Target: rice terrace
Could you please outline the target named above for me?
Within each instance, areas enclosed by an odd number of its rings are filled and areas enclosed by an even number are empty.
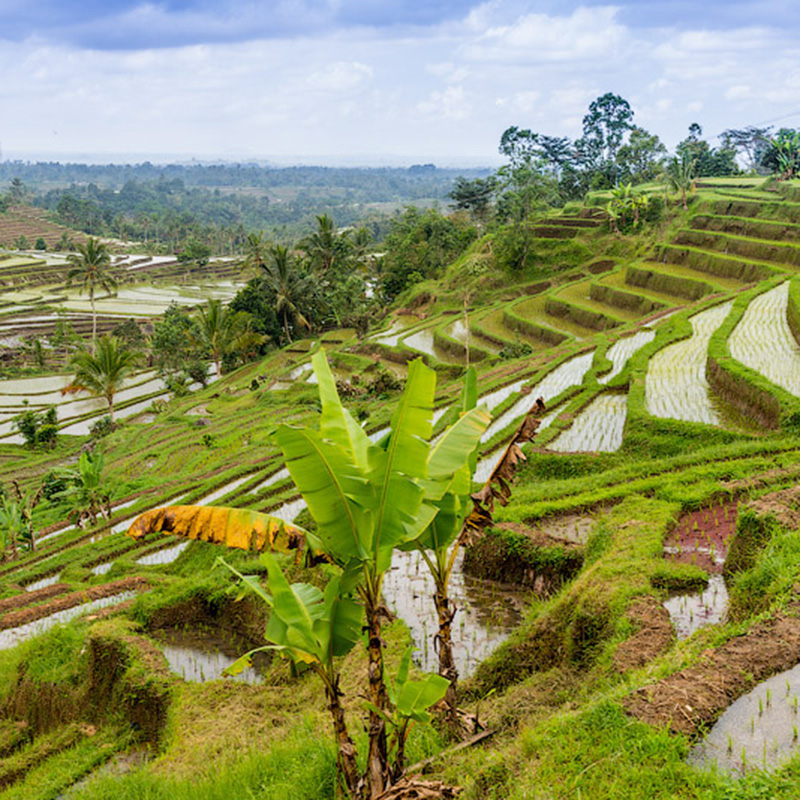
[[[800,795],[800,180],[792,174],[694,174],[679,154],[671,183],[655,174],[586,191],[561,204],[510,205],[505,218],[475,197],[500,190],[487,173],[435,183],[428,169],[402,178],[430,196],[386,217],[376,204],[340,228],[327,213],[310,213],[282,238],[221,226],[188,234],[150,217],[108,217],[118,234],[81,232],[78,201],[63,190],[33,198],[17,182],[0,216],[0,486],[0,799],[121,798],[792,798]],[[514,202],[525,196],[523,130],[504,134]]]

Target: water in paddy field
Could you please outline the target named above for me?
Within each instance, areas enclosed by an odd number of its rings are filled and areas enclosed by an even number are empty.
[[[137,593],[130,591],[86,603],[57,612],[49,616],[26,624],[16,628],[0,631],[0,650],[8,649],[36,635],[43,633],[54,626],[74,619],[84,614],[121,603],[134,597]]]
[[[506,444],[503,444],[496,450],[477,462],[475,473],[473,475],[473,481],[483,484],[489,479],[492,473],[499,463],[506,449]],[[540,433],[550,426],[560,412],[560,407],[552,411],[543,417],[537,430]]]
[[[148,554],[138,559],[135,563],[145,566],[160,566],[172,563],[177,560],[180,555],[188,546],[192,542],[188,541],[184,541],[174,546]]]
[[[657,417],[716,424],[721,420],[713,405],[706,376],[706,365],[708,346],[711,337],[727,316],[732,306],[730,301],[694,315],[689,319],[693,329],[693,336],[663,348],[650,359],[645,382],[645,401],[647,412]]]
[[[60,573],[49,576],[28,584],[24,587],[26,591],[31,592],[56,584],[60,578]]]
[[[524,609],[524,596],[523,592],[488,581],[465,576],[461,568],[462,556],[459,552],[450,582],[450,596],[458,608],[452,627],[454,656],[460,675],[465,677],[473,673],[479,663],[510,635],[511,631],[521,622]],[[433,600],[435,587],[426,564],[419,552],[403,552],[395,551],[391,569],[386,573],[383,584],[383,593],[389,608],[401,618],[409,628],[415,648],[414,661],[425,671],[434,672],[438,671],[438,656],[433,647],[433,637],[438,631],[438,620]]]
[[[171,671],[189,682],[205,682],[223,678],[222,671],[251,649],[242,639],[220,628],[204,627],[170,628],[150,632],[151,637],[157,641],[168,662]],[[253,655],[253,665],[237,675],[227,679],[253,684],[262,682],[264,675],[272,659],[268,652],[262,652]]]
[[[728,707],[705,738],[690,750],[686,760],[694,766],[719,769],[735,774],[740,774],[757,769],[775,769],[798,753],[800,722],[798,708],[800,689],[800,664],[763,682]]]
[[[728,592],[722,575],[711,575],[706,589],[699,593],[674,596],[664,601],[664,606],[670,614],[670,618],[679,640],[687,638],[697,630],[703,627],[721,623],[726,619],[728,603]]]
[[[420,324],[423,320],[413,315],[398,315],[393,319],[389,328],[384,331],[376,333],[372,338],[374,342],[388,346],[397,346],[400,338],[411,328]]]
[[[572,425],[547,446],[549,449],[561,452],[614,452],[621,447],[627,412],[627,395],[617,394],[605,394],[597,397],[576,417]]]
[[[529,393],[525,395],[500,416],[492,422],[481,437],[481,442],[486,442],[497,433],[521,418],[533,407],[537,398],[542,397],[546,403],[571,386],[580,384],[591,367],[595,351],[590,351],[562,363],[543,378]]]
[[[401,344],[421,353],[429,355],[441,362],[447,364],[462,364],[465,359],[463,355],[458,355],[450,353],[437,346],[434,337],[434,326],[422,329],[404,337]]]
[[[787,321],[787,308],[789,285],[788,281],[754,298],[730,336],[729,347],[732,357],[794,395],[800,396],[800,348],[792,333]]]
[[[639,331],[632,335],[620,339],[608,349],[606,356],[613,364],[612,369],[605,375],[597,379],[599,383],[604,384],[620,373],[631,356],[648,343],[652,342],[655,337],[655,330],[648,329]]]

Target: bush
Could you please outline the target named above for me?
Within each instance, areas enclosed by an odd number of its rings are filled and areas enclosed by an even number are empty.
[[[117,424],[111,420],[109,414],[102,417],[90,427],[90,434],[93,439],[99,439],[108,435],[118,428]]]
[[[53,449],[56,443],[58,430],[57,419],[57,413],[55,407],[51,407],[43,412],[38,412],[33,409],[27,409],[14,419],[13,425],[22,435],[26,446],[31,449]]]

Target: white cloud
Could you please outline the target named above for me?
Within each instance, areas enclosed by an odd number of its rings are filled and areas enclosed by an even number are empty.
[[[316,71],[308,76],[307,83],[310,88],[338,92],[348,91],[362,87],[371,80],[373,73],[372,68],[365,64],[358,62],[339,62],[326,65],[324,69]]]
[[[579,7],[568,16],[553,16],[535,13],[521,16],[509,24],[492,25],[488,23],[493,7],[483,7],[480,15],[487,27],[465,49],[466,56],[481,61],[540,63],[545,62],[578,62],[585,60],[612,57],[630,40],[630,32],[616,20],[618,9],[612,6],[590,8]],[[472,28],[477,27],[473,19]]]
[[[442,116],[447,119],[456,120],[463,120],[470,116],[472,109],[463,86],[455,87],[451,86],[444,90],[431,92],[427,99],[417,105],[417,110],[426,115]]]

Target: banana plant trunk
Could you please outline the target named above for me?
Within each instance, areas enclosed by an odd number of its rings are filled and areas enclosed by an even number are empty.
[[[458,735],[459,729],[457,698],[458,671],[454,660],[451,625],[457,609],[453,603],[452,607],[446,592],[438,589],[434,595],[434,600],[438,618],[439,628],[437,639],[439,664],[438,674],[450,682],[444,699],[447,725],[453,735]]]
[[[337,744],[337,763],[339,774],[343,776],[348,797],[358,798],[360,791],[360,778],[357,761],[357,752],[347,729],[344,710],[340,702],[340,693],[337,686],[326,685],[326,693],[333,721]]]
[[[381,636],[380,601],[380,589],[376,592],[370,592],[366,598],[365,609],[367,620],[369,697],[373,706],[382,711],[387,708],[388,700],[384,679],[383,666],[383,644]],[[388,753],[386,723],[383,717],[374,710],[370,710],[369,719],[369,746],[366,778],[368,790],[368,799],[378,798],[385,790],[389,782],[388,767]]]

